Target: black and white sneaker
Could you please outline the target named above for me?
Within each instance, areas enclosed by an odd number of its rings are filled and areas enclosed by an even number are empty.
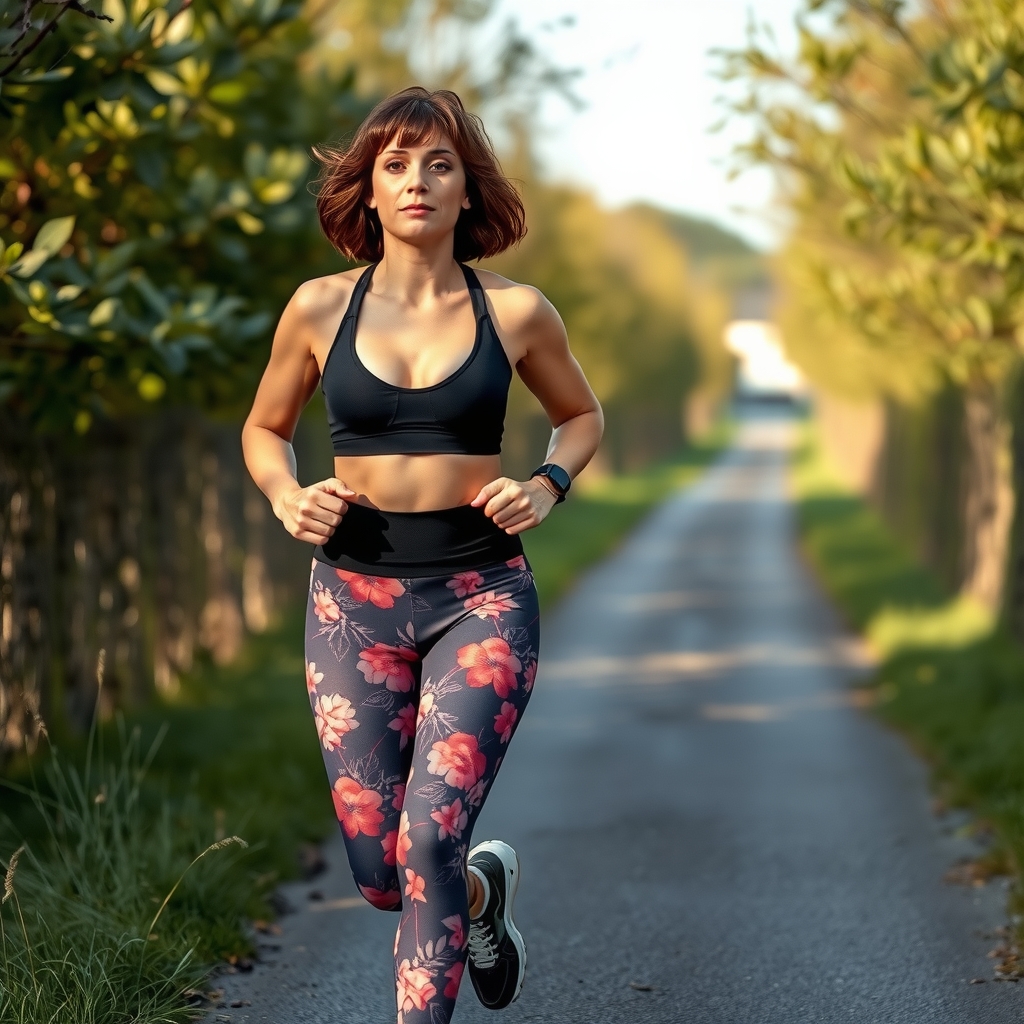
[[[470,921],[468,966],[471,980],[477,995],[484,1007],[495,1010],[504,1009],[520,995],[524,979],[527,959],[525,943],[512,918],[513,903],[519,883],[520,865],[515,851],[503,841],[491,840],[480,844],[469,852],[468,869],[476,874],[484,885],[484,906],[480,915]]]

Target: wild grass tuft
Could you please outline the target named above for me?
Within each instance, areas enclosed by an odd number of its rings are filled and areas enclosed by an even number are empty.
[[[108,761],[91,742],[82,768],[68,763],[54,749],[31,787],[5,783],[31,802],[36,818],[32,839],[16,848],[6,861],[0,920],[0,1023],[7,1024],[177,1024],[197,1017],[185,994],[200,985],[208,970],[208,958],[196,952],[209,950],[211,930],[238,927],[246,897],[230,874],[238,858],[221,854],[199,868],[198,861],[226,846],[245,847],[237,836],[209,843],[198,851],[196,830],[182,826],[184,807],[144,792],[147,768],[156,752],[155,743],[142,756],[138,733],[121,729],[117,759]]]

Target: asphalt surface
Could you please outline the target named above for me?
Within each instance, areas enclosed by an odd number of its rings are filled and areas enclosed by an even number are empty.
[[[516,917],[530,947],[524,994],[499,1018],[478,1006],[467,978],[455,1016],[456,1024],[533,1021],[559,1024],[621,1021],[764,1024],[830,1021],[966,1024],[1020,1020],[1024,1009],[1022,986],[991,981],[994,930],[1005,921],[1005,883],[970,888],[942,881],[952,863],[978,850],[956,831],[963,819],[931,813],[926,770],[901,739],[854,705],[851,686],[859,671],[857,646],[844,633],[797,553],[784,467],[793,429],[783,421],[748,421],[735,446],[696,486],[665,503],[546,619],[537,690],[476,830],[475,840],[500,836],[517,847],[524,867]],[[387,1024],[394,1021],[391,954],[396,918],[365,906],[346,875],[341,842],[327,845],[328,873],[283,891],[295,911],[280,918],[281,935],[260,936],[262,958],[253,971],[216,979],[225,995],[211,1020],[284,1024]]]

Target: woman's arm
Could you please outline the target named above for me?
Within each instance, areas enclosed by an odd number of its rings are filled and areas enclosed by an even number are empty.
[[[580,366],[570,351],[565,327],[553,305],[537,290],[520,286],[516,297],[519,316],[503,316],[502,321],[515,323],[515,334],[522,340],[525,350],[516,367],[522,380],[541,403],[554,427],[545,460],[564,468],[573,479],[589,463],[600,443],[604,425],[602,410]],[[543,476],[523,482],[501,477],[482,488],[472,504],[480,508],[511,536],[538,525],[550,511],[558,496]]]
[[[297,482],[296,461],[291,442],[298,419],[319,381],[319,369],[312,351],[323,330],[330,330],[330,315],[338,310],[337,279],[324,278],[308,282],[298,289],[283,312],[275,334],[270,359],[259,386],[251,410],[242,429],[242,444],[245,463],[253,479],[269,500],[274,511],[292,537],[315,544],[322,544],[331,536],[347,509],[346,499],[356,496],[342,481],[332,477],[304,488]]]

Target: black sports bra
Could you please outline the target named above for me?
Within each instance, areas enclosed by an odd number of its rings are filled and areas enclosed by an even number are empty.
[[[321,386],[324,395],[334,451],[339,455],[408,454],[444,453],[487,455],[500,454],[508,391],[514,373],[487,312],[483,289],[474,270],[460,263],[467,282],[476,319],[476,333],[473,348],[467,360],[444,380],[427,388],[404,388],[379,379],[359,360],[355,348],[359,310],[377,264],[368,266],[357,282],[323,370]]]

